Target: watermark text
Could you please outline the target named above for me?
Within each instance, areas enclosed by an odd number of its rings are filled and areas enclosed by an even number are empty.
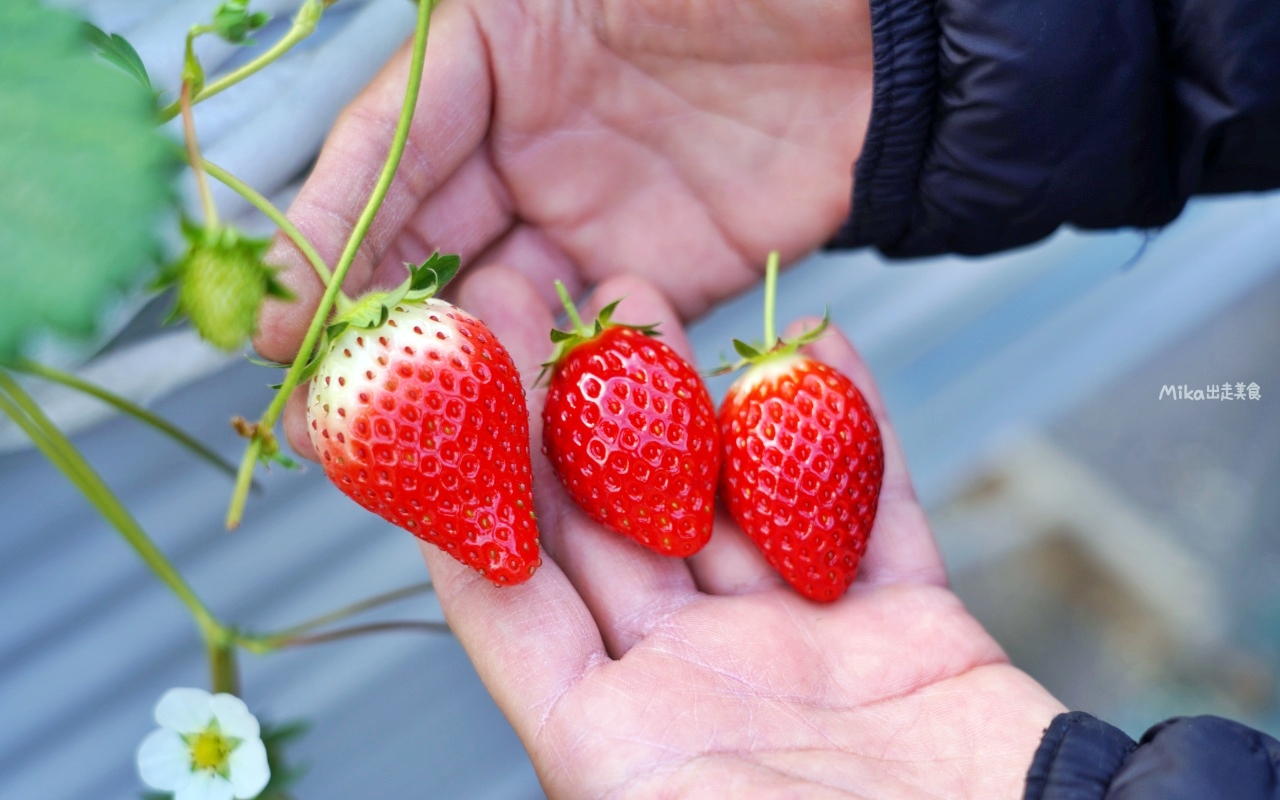
[[[1221,384],[1210,384],[1202,388],[1193,388],[1186,384],[1178,385],[1165,385],[1160,388],[1158,399],[1162,400],[1166,399],[1196,401],[1212,400],[1221,401],[1250,400],[1256,401],[1261,399],[1261,388],[1255,381],[1248,384],[1241,382],[1226,382]]]

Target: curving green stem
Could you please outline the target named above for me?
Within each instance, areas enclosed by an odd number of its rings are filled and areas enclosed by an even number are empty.
[[[280,210],[265,197],[226,170],[204,158],[201,163],[207,173],[237,193],[271,220],[299,248],[323,283],[327,286],[331,279],[331,274],[323,259],[307,239]],[[345,301],[345,295],[339,294],[338,298],[340,305]]]
[[[205,225],[212,230],[218,226],[218,216],[206,176],[202,166],[203,161],[201,157],[191,107],[191,84],[189,80],[183,80],[179,104],[183,119],[184,139],[189,162],[195,176],[205,218]]]
[[[235,695],[240,695],[240,678],[237,654],[237,645],[232,634],[223,640],[207,644],[211,678],[211,688],[214,693],[227,693]]]
[[[373,596],[281,630],[264,634],[254,634],[236,633],[236,642],[250,652],[261,654],[296,644],[310,643],[313,637],[307,636],[313,630],[363,612],[403,599],[432,591],[434,586],[428,581]],[[338,638],[327,632],[315,636]],[[416,625],[441,625],[444,623],[412,623]]]
[[[273,649],[302,646],[317,644],[373,633],[410,630],[438,633],[450,633],[451,631],[447,623],[440,621],[414,621],[392,621],[366,624],[310,635],[292,637],[278,642]]]
[[[303,622],[277,632],[259,637],[268,639],[294,636],[378,607],[403,599],[432,591],[433,583],[426,581],[370,597]]]
[[[74,374],[65,372],[27,359],[21,359],[9,365],[12,370],[33,375],[83,393],[107,404],[166,435],[208,463],[229,475],[236,475],[236,467],[194,437],[161,416],[125,398],[113,393]]]
[[[0,409],[12,419],[51,462],[68,478],[138,554],[146,565],[159,577],[190,610],[197,622],[206,643],[225,642],[230,632],[210,611],[168,559],[149,537],[118,498],[66,437],[43,412],[35,402],[6,371],[0,369]]]
[[[438,0],[420,0],[408,81],[401,112],[388,155],[377,183],[349,238],[299,349],[299,354],[289,369],[273,400],[259,421],[258,430],[271,432],[290,395],[299,382],[309,360],[308,356],[317,345],[345,278],[364,238],[392,182],[405,147],[413,117],[421,82],[431,13]],[[254,467],[262,451],[263,436],[259,434],[252,438],[243,458],[226,519],[227,528],[235,528],[241,520]]]
[[[590,331],[585,325],[568,291],[563,282],[557,279],[554,283],[555,289],[565,309],[571,324],[575,327],[575,332],[582,336],[586,336],[590,335]]]
[[[772,349],[777,342],[775,322],[776,308],[777,280],[779,268],[779,252],[775,250],[770,252],[767,259],[766,268],[764,296],[764,338],[763,343],[765,351]]]
[[[334,1],[307,0],[295,15],[291,28],[277,43],[259,56],[230,73],[202,88],[190,101],[193,105],[209,98],[240,82],[261,70],[282,56],[298,43],[312,34],[325,8]],[[167,122],[182,112],[180,102],[174,102],[159,111],[160,122]],[[205,32],[199,28],[196,33]]]

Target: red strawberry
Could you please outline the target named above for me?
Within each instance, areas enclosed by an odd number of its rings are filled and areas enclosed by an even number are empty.
[[[878,426],[864,397],[850,379],[828,366],[796,352],[799,346],[817,339],[825,325],[793,342],[779,341],[764,353],[739,342],[734,345],[752,366],[729,390],[719,413],[724,459],[720,492],[736,522],[762,550],[769,563],[802,595],[818,602],[838,600],[853,581],[875,517],[884,469],[883,447]],[[771,309],[777,269],[776,254],[770,254],[766,308]],[[771,319],[766,320],[766,343],[773,340]]]
[[[363,507],[435,545],[498,585],[526,581],[540,563],[533,507],[527,407],[519,375],[511,357],[484,323],[446,302],[429,296],[457,270],[457,257],[432,256],[399,291],[368,296],[335,323],[311,385],[308,415],[309,433],[328,478]]]
[[[584,326],[562,284],[556,283],[576,331],[569,333],[554,331],[551,338],[559,345],[547,367],[552,371],[544,411],[543,448],[569,495],[593,520],[663,555],[687,557],[705,546],[711,535],[720,452],[714,406],[698,373],[672,349],[654,337],[653,328],[613,324],[610,319],[615,303],[603,310],[591,329]]]

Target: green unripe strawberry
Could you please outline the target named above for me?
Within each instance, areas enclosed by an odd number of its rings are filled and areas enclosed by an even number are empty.
[[[184,223],[183,227],[189,243],[189,249],[180,260],[171,266],[162,280],[162,285],[176,284],[178,291],[174,316],[187,316],[203,339],[223,350],[234,351],[256,332],[258,314],[263,301],[269,296],[287,299],[291,296],[275,279],[276,270],[264,264],[262,260],[270,240],[247,237],[235,229],[226,227],[207,229]]]

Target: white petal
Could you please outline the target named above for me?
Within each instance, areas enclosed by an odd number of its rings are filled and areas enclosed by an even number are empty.
[[[155,708],[155,719],[159,725],[184,733],[195,733],[207,728],[214,715],[211,705],[212,696],[204,690],[195,688],[173,688],[164,694]]]
[[[200,771],[195,774],[187,785],[175,793],[173,800],[232,800],[233,794],[231,783],[226,779],[214,773],[207,771]]]
[[[153,730],[142,742],[137,753],[137,763],[141,779],[150,787],[164,791],[173,791],[185,785],[191,778],[191,757],[190,750],[179,734],[167,728]]]
[[[241,699],[233,695],[221,693],[211,697],[211,708],[219,723],[221,733],[230,737],[242,739],[255,739],[260,737],[260,724]]]
[[[259,738],[245,739],[230,755],[229,760],[230,779],[234,790],[234,797],[241,800],[258,797],[269,781],[270,773],[265,746]]]

